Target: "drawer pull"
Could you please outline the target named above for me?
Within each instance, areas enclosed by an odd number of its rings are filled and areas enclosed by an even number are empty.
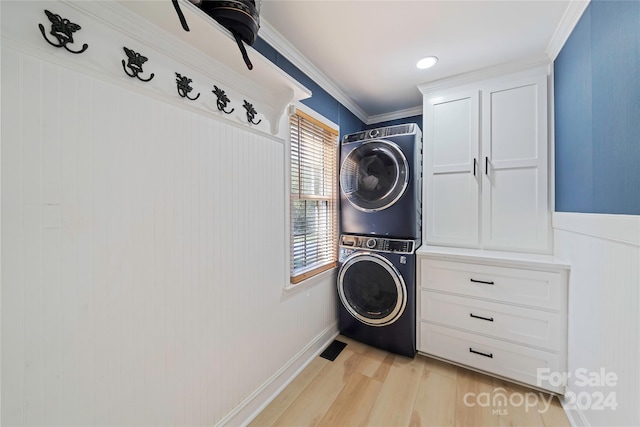
[[[489,354],[473,350],[470,346],[469,351],[472,353],[480,355],[485,357],[492,358],[493,358],[493,354],[491,353],[489,353]]]
[[[470,313],[470,317],[474,318],[488,321],[493,322],[494,320],[491,316],[491,318],[475,315],[472,313]]]
[[[491,285],[494,285],[494,282],[492,281],[488,281],[476,280],[472,278],[470,278],[470,281],[474,283],[479,283]]]

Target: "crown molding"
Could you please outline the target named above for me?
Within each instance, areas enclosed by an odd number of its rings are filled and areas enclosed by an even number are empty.
[[[344,91],[339,88],[298,50],[265,20],[261,17],[260,29],[259,36],[294,65],[343,105],[364,123],[368,123],[369,117]]]
[[[379,123],[388,121],[421,115],[423,114],[423,109],[422,105],[393,112],[371,116],[368,118],[367,125]]]
[[[429,82],[418,86],[419,91],[424,95],[437,91],[472,83],[483,80],[487,80],[500,77],[511,74],[533,70],[540,68],[546,68],[547,75],[550,73],[551,65],[551,60],[544,54],[538,56],[517,61],[514,61],[461,74]]]
[[[550,59],[554,61],[560,52],[565,43],[586,9],[590,3],[590,0],[572,0],[566,10],[549,42],[545,51]]]

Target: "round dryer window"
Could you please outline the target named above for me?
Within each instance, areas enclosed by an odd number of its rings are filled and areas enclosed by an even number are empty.
[[[349,153],[342,163],[340,173],[340,186],[343,193],[353,206],[364,211],[376,211],[384,209],[394,204],[403,194],[407,187],[409,176],[408,171],[409,167],[405,156],[397,145],[389,141],[375,140],[363,144]]]
[[[385,326],[394,322],[403,314],[407,300],[407,292],[405,282],[396,268],[386,259],[378,255],[364,252],[356,254],[347,259],[340,269],[338,277],[338,292],[342,303],[352,316],[363,323],[373,326]]]

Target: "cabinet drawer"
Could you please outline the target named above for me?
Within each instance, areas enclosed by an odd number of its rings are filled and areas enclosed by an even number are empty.
[[[468,333],[424,322],[421,322],[420,328],[419,351],[476,369],[484,371],[527,384],[555,392],[562,392],[562,386],[553,386],[547,381],[537,382],[537,373],[539,368],[547,368],[549,372],[562,372],[563,366],[561,366],[558,354],[530,348],[485,337],[481,337]]]
[[[523,344],[545,348],[554,351],[560,351],[564,328],[560,314],[463,297],[421,290],[420,319],[491,336],[518,342]]]
[[[565,304],[564,290],[560,273],[490,266],[476,264],[420,259],[420,285],[425,289],[443,291],[468,296],[476,297],[552,310],[562,311]]]

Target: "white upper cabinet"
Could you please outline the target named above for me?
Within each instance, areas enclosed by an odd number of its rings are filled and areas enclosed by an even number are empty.
[[[548,178],[547,77],[546,67],[532,71],[431,91],[421,87],[424,95],[424,128],[425,202],[423,224],[425,242],[430,245],[438,245],[540,253],[551,252]]]

